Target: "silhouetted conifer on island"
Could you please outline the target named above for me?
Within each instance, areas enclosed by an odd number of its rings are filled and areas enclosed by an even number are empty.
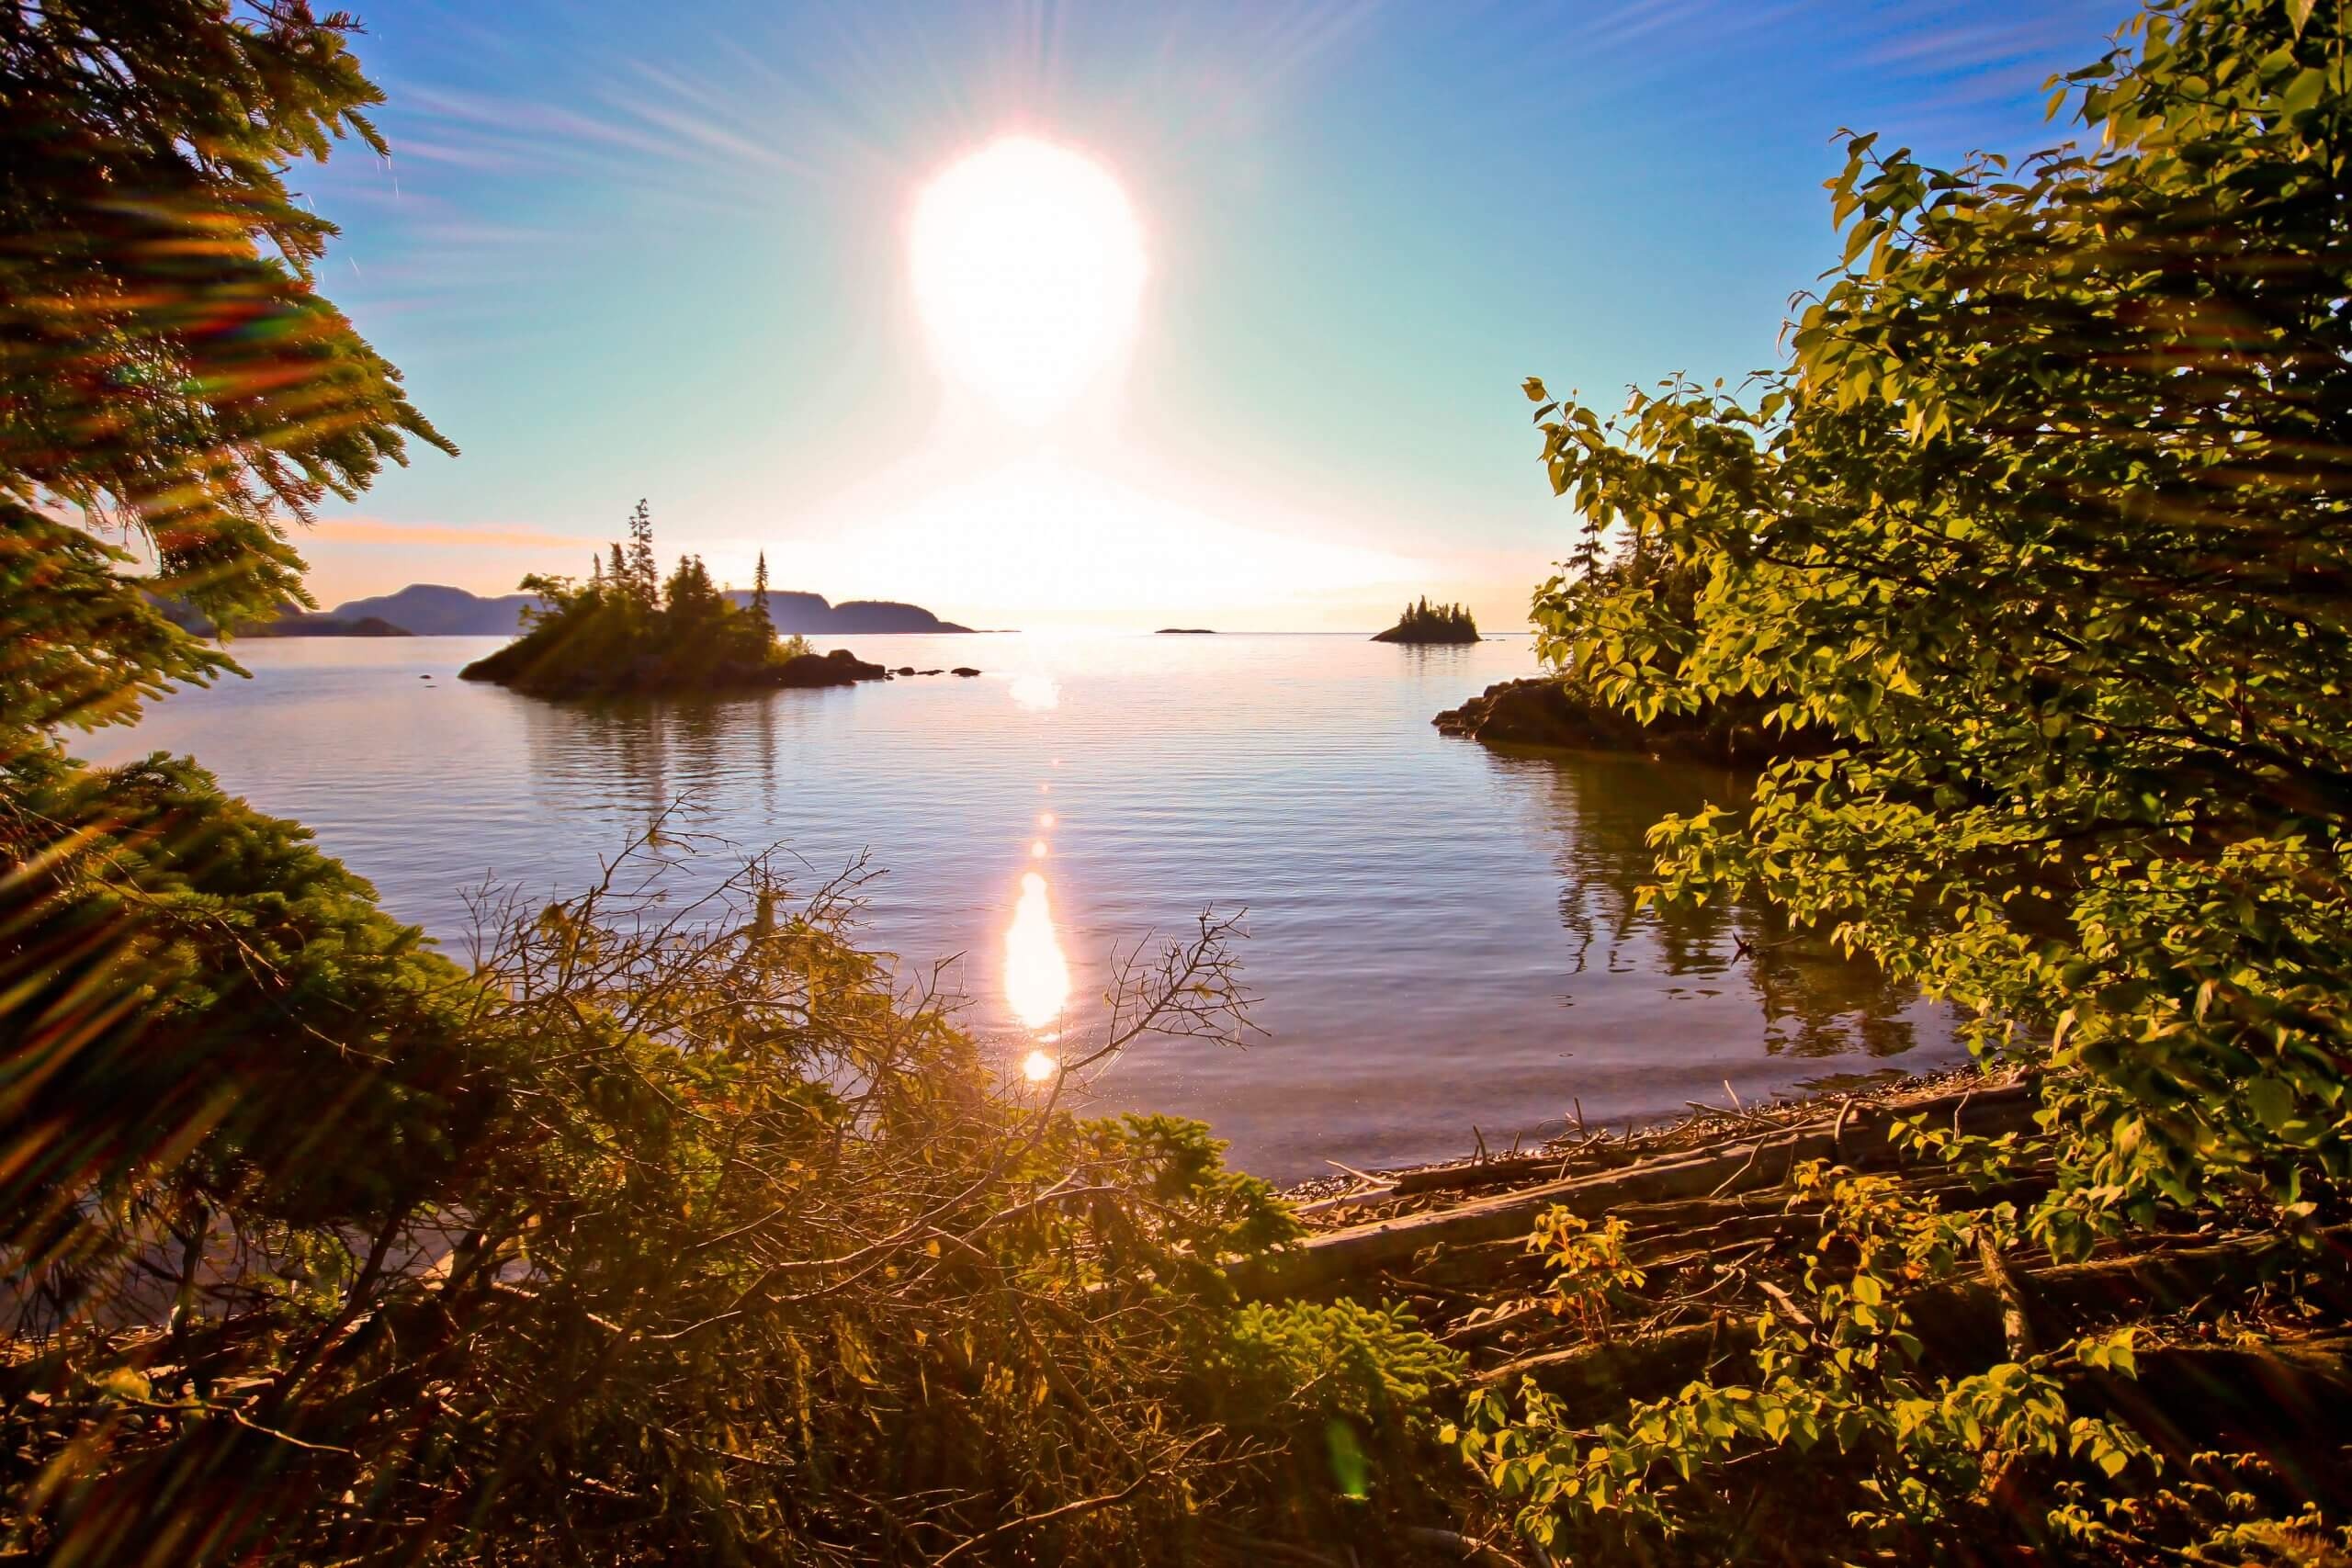
[[[1416,603],[1406,606],[1396,625],[1374,637],[1373,640],[1396,643],[1471,643],[1479,640],[1479,634],[1467,606],[1457,604],[1433,605],[1425,594]]]
[[[779,641],[766,610],[766,569],[761,556],[752,606],[740,607],[717,587],[699,557],[683,557],[666,581],[656,580],[650,512],[641,500],[628,518],[629,546],[613,545],[609,571],[600,564],[585,585],[567,577],[536,574],[524,579],[519,587],[546,600],[545,606],[526,612],[526,634],[513,644],[465,667],[460,675],[541,694],[736,689],[748,687],[832,685],[884,677],[883,667],[857,660],[844,649],[820,658],[797,636]]]

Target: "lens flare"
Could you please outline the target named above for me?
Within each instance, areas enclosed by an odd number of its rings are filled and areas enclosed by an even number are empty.
[[[1022,877],[1021,891],[1007,937],[1004,976],[1005,998],[1015,1015],[1030,1029],[1038,1029],[1057,1018],[1068,999],[1070,988],[1069,969],[1052,919],[1046,877],[1032,871]]]
[[[1114,175],[1080,152],[1033,138],[1017,136],[998,141],[951,165],[919,194],[910,226],[910,269],[915,299],[944,369],[1020,423],[1044,424],[1073,402],[1132,335],[1146,268],[1142,233],[1135,210]]]
[[[1041,1083],[1052,1077],[1059,1069],[1059,1062],[1050,1054],[1041,1049],[1031,1051],[1023,1060],[1022,1069],[1023,1077],[1031,1083]]]

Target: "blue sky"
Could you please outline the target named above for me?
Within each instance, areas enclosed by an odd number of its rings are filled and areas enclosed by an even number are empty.
[[[576,570],[645,495],[662,541],[740,581],[763,548],[779,584],[843,596],[903,596],[973,624],[1370,628],[1408,591],[1466,596],[1491,628],[1521,624],[1528,590],[1566,546],[1566,508],[1548,495],[1518,383],[1531,373],[1604,404],[1673,371],[1730,376],[1773,362],[1787,300],[1835,257],[1825,192],[1843,125],[1949,160],[1977,147],[2021,152],[2064,138],[2042,115],[2044,78],[2097,57],[2125,12],[2120,1],[1955,4],[1506,3],[1502,0],[797,5],[727,0],[502,5],[372,0],[359,51],[384,88],[390,164],[352,150],[300,184],[345,234],[322,278],[465,456],[424,453],[304,542],[324,603],[424,580],[502,592],[527,570]],[[1074,149],[1116,175],[1143,225],[1149,272],[1132,340],[1077,423],[1046,432],[996,426],[940,374],[907,284],[907,214],[918,190],[961,154],[1016,132]]]

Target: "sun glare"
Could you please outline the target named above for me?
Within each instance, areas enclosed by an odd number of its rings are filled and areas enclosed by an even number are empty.
[[[1132,332],[1146,269],[1141,230],[1126,194],[1107,169],[1076,152],[1029,137],[1009,137],[959,160],[933,181],[916,198],[910,231],[910,265],[915,299],[945,370],[1021,423],[1043,424],[1066,409],[1122,347]]]
[[[1031,674],[1016,677],[1010,684],[1010,694],[1013,701],[1023,709],[1038,712],[1051,711],[1058,706],[1059,690],[1057,682],[1046,676]]]
[[[1052,1077],[1059,1069],[1058,1060],[1050,1054],[1041,1049],[1031,1051],[1024,1059],[1023,1065],[1023,1077],[1031,1083],[1041,1083]]]
[[[1057,1017],[1067,1001],[1071,986],[1068,967],[1051,917],[1046,877],[1034,872],[1023,874],[1012,922],[1007,935],[1004,983],[1006,998],[1015,1015],[1030,1029],[1040,1028]]]

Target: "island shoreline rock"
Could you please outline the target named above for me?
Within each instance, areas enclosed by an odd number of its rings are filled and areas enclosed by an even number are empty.
[[[641,660],[624,669],[551,678],[503,659],[517,644],[461,668],[460,679],[492,682],[533,696],[550,697],[698,694],[721,694],[775,689],[818,689],[888,679],[885,666],[863,660],[843,648],[822,655],[808,653],[768,666],[728,661],[701,673],[689,684],[663,675],[656,661]]]
[[[1480,642],[1483,638],[1474,626],[1423,631],[1411,629],[1400,625],[1374,635],[1371,641],[1408,645],[1461,645]]]
[[[1829,738],[1812,730],[1787,731],[1765,726],[1760,712],[1735,712],[1718,704],[1693,716],[1664,716],[1645,725],[1615,709],[1578,696],[1558,677],[1532,677],[1497,683],[1431,719],[1441,733],[1485,742],[1552,749],[1634,753],[1659,758],[1758,768],[1789,757],[1816,755],[1829,748]]]

